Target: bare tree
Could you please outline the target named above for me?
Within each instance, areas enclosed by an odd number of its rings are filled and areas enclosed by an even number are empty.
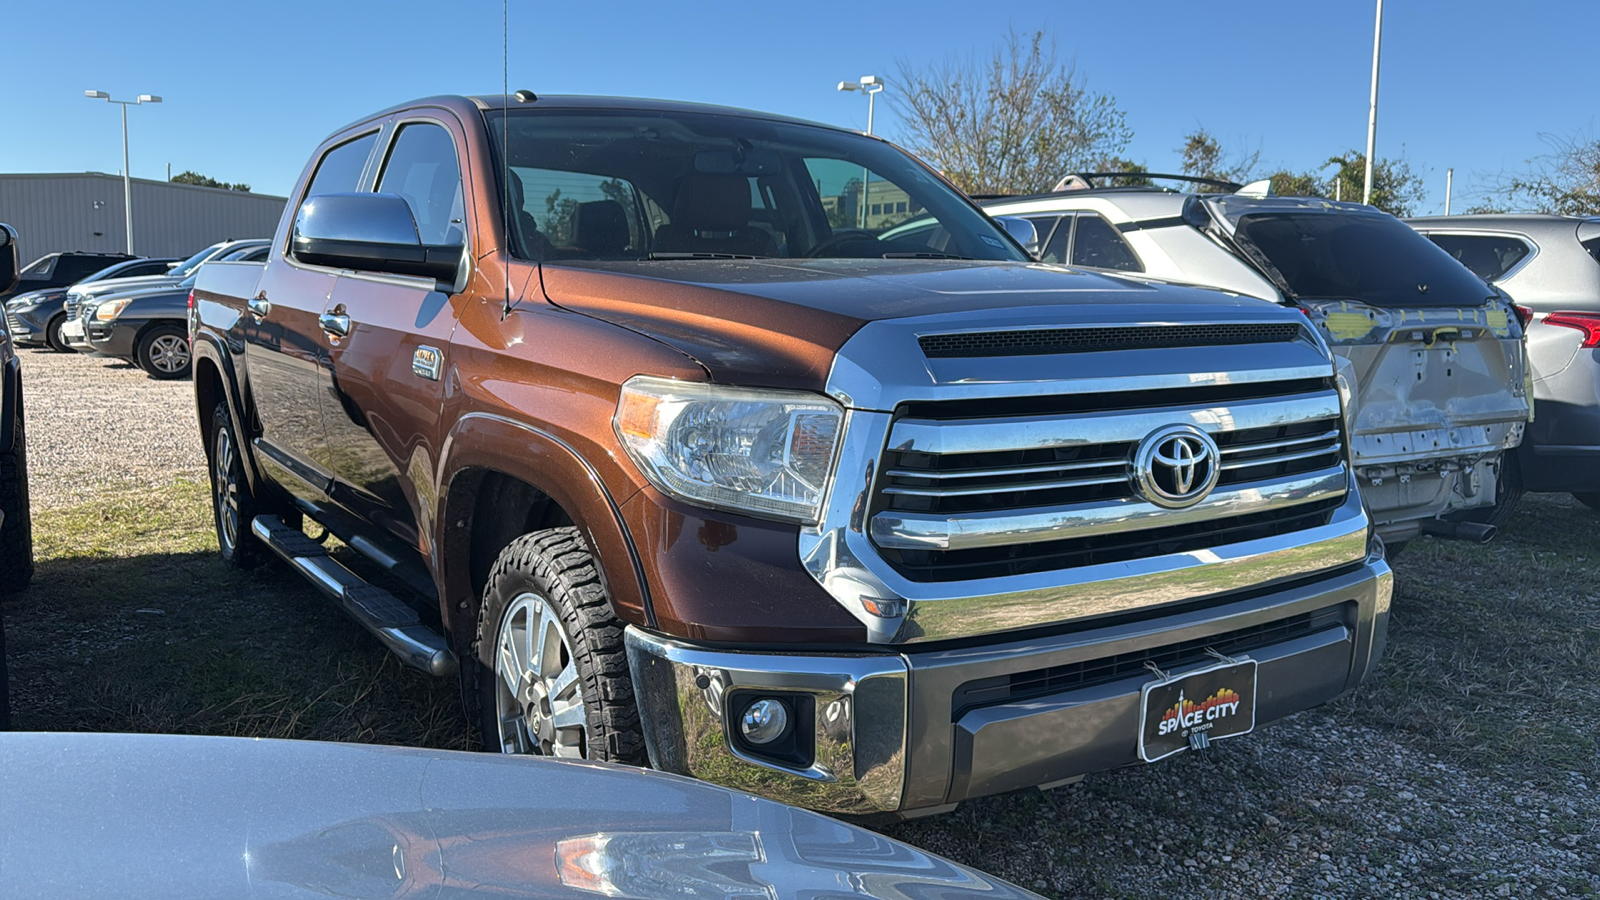
[[[1551,148],[1550,152],[1528,160],[1526,171],[1494,178],[1483,207],[1499,210],[1540,212],[1570,215],[1592,215],[1600,213],[1600,142],[1591,133],[1566,136],[1541,134],[1540,138]]]
[[[1048,190],[1064,173],[1097,169],[1121,155],[1132,138],[1123,113],[1109,94],[1091,92],[1070,61],[1060,61],[1054,41],[1040,31],[1026,36],[1014,32],[986,59],[954,57],[926,65],[897,60],[897,76],[890,97],[902,123],[902,144],[940,170],[959,187],[971,193],[1022,193]]]
[[[1242,183],[1250,181],[1260,162],[1260,149],[1246,154],[1229,154],[1225,152],[1220,142],[1203,127],[1197,127],[1195,131],[1186,136],[1184,144],[1180,151],[1182,159],[1182,173],[1193,176]],[[1218,189],[1200,185],[1196,190],[1205,191]]]

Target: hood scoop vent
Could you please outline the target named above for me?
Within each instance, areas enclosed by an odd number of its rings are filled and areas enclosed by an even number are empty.
[[[1193,325],[1148,325],[1015,330],[921,335],[917,340],[926,358],[968,358],[1043,355],[1140,349],[1164,349],[1200,346],[1241,345],[1286,342],[1299,339],[1303,326],[1292,322],[1273,323],[1236,323]]]

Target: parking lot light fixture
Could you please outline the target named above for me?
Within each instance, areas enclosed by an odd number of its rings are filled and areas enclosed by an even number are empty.
[[[83,95],[90,99],[102,99],[121,106],[123,146],[123,168],[126,252],[133,256],[133,233],[131,203],[131,174],[129,168],[128,130],[127,129],[127,107],[131,105],[141,105],[145,103],[161,103],[163,99],[159,95],[141,94],[133,101],[112,99],[106,91],[86,90]]]
[[[868,116],[865,134],[872,135],[873,129],[875,95],[886,87],[883,80],[874,75],[864,75],[856,82],[842,81],[838,83],[838,90],[844,92],[860,91],[868,96]],[[863,167],[863,175],[858,226],[862,228],[866,228],[867,200],[867,186],[871,173]]]

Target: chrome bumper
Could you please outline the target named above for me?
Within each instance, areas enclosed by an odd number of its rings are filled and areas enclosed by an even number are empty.
[[[830,655],[744,652],[705,647],[629,627],[626,642],[651,762],[656,767],[830,813],[857,816],[911,815],[942,811],[966,799],[1030,787],[1047,787],[1137,762],[1140,687],[1152,676],[1135,674],[1042,696],[958,710],[958,693],[970,683],[1157,650],[1336,608],[1338,618],[1315,632],[1249,649],[1245,654],[1259,662],[1256,722],[1269,722],[1333,699],[1363,681],[1383,651],[1393,574],[1379,557],[1340,574],[1232,603],[1038,639],[1015,640],[955,650]],[[728,736],[737,711],[725,709],[723,699],[736,690],[797,692],[815,697],[815,763],[803,770],[756,759],[736,749]]]

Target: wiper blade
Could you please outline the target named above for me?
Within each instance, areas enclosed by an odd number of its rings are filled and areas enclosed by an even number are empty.
[[[952,260],[975,260],[973,257],[935,252],[891,252],[882,254],[883,259],[929,259]]]
[[[773,257],[744,254],[713,252],[651,252],[647,258],[651,260],[685,260],[702,259],[723,260],[746,259],[769,259]]]

